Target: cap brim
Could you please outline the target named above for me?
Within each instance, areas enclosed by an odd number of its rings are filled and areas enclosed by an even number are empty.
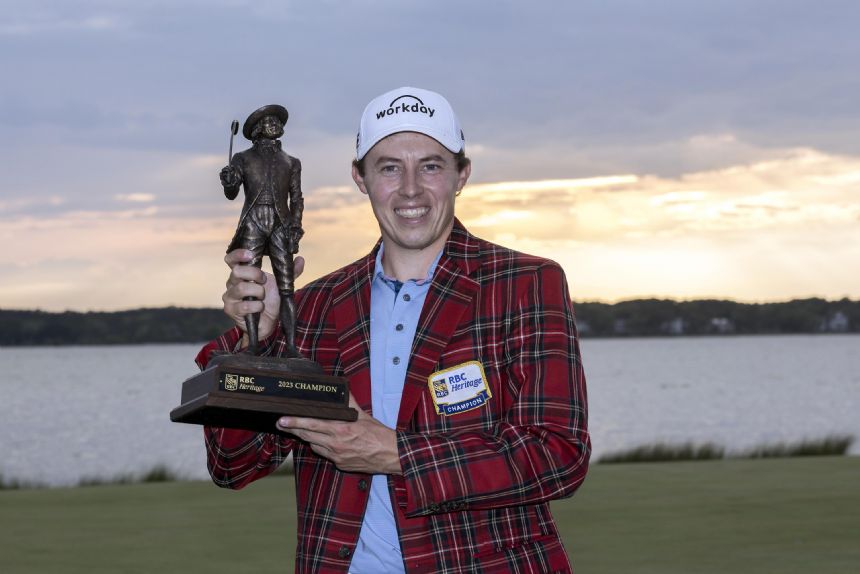
[[[434,139],[444,147],[453,153],[458,153],[463,149],[464,143],[458,136],[456,139],[458,145],[452,147],[444,142],[446,135],[438,132],[440,131],[429,129],[426,125],[410,124],[398,124],[382,131],[375,135],[375,141],[371,144],[359,155],[357,154],[356,159],[360,161],[374,146],[387,137],[394,134],[404,132],[409,132],[420,133]]]

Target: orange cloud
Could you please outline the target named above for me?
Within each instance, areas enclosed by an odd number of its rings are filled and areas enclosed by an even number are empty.
[[[613,300],[645,296],[685,298],[724,297],[745,300],[777,300],[803,296],[860,297],[855,268],[860,258],[860,201],[855,190],[860,177],[860,158],[829,155],[810,149],[790,149],[762,161],[668,178],[645,174],[625,174],[591,178],[482,183],[468,186],[458,199],[457,214],[474,233],[507,246],[558,260],[566,269],[575,299]],[[0,299],[2,306],[53,309],[111,309],[161,305],[218,306],[226,272],[222,259],[241,205],[224,201],[206,214],[180,217],[153,198],[121,212],[78,211],[50,217],[0,220],[0,239],[7,245],[25,245],[25,253],[8,250],[0,258]],[[300,249],[308,261],[304,281],[323,274],[368,252],[379,234],[366,198],[351,186],[328,186],[306,190],[305,235]],[[185,161],[185,169],[211,170],[221,159],[204,157]],[[166,182],[187,180],[181,169],[161,173]]]

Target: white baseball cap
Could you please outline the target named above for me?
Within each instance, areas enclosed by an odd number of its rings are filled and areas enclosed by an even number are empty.
[[[401,87],[377,97],[368,104],[363,113],[356,142],[356,159],[360,161],[374,145],[387,136],[401,132],[418,132],[433,138],[453,153],[458,153],[464,149],[464,136],[457,117],[448,101],[438,93],[418,88],[408,87]]]

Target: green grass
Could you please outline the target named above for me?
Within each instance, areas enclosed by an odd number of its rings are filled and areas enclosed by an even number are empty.
[[[579,573],[790,573],[843,574],[860,571],[860,546],[857,542],[860,525],[860,457],[839,456],[748,460],[736,459],[695,462],[596,465],[574,499],[554,505],[555,516],[565,535],[566,546]]]
[[[860,509],[860,457],[825,457],[595,465],[577,496],[552,505],[577,573],[691,573],[756,572],[833,574],[860,571],[860,545],[856,544]],[[5,573],[164,573],[292,572],[295,538],[294,478],[274,475],[235,493],[202,482],[176,482],[61,489],[0,491],[0,569]]]

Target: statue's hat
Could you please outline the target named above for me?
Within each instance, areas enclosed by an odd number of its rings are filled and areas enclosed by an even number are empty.
[[[262,107],[251,113],[244,123],[242,130],[243,135],[246,139],[251,140],[251,136],[254,126],[262,119],[267,116],[274,116],[280,119],[283,125],[287,123],[289,115],[287,109],[280,105],[275,104]]]

